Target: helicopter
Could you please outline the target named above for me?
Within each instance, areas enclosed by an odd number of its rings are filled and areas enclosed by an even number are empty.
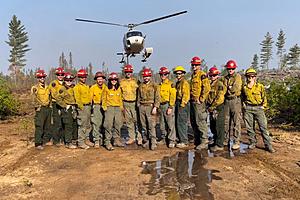
[[[125,61],[125,56],[126,58],[126,63],[129,63],[129,57],[135,57],[136,54],[140,54],[142,52],[143,59],[140,61],[144,62],[148,61],[147,60],[153,52],[153,48],[149,47],[145,48],[144,46],[144,42],[146,37],[141,31],[135,30],[135,27],[142,25],[151,23],[168,18],[187,13],[187,11],[183,11],[157,18],[139,23],[133,24],[135,23],[125,24],[113,23],[100,21],[85,19],[77,18],[74,20],[82,22],[95,23],[108,25],[119,26],[128,28],[128,30],[124,35],[123,40],[124,52],[118,53],[116,54],[122,56],[120,63],[124,63]]]

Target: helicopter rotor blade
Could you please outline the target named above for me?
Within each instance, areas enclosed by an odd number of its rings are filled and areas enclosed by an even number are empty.
[[[134,24],[135,27],[140,25],[152,23],[157,21],[172,17],[186,13],[188,12],[186,11],[183,11],[169,15],[157,18],[143,22],[138,24]]]
[[[128,25],[124,25],[115,23],[104,22],[100,21],[90,20],[77,18],[74,20],[84,22],[95,23],[102,24],[111,25],[124,27],[128,27]]]

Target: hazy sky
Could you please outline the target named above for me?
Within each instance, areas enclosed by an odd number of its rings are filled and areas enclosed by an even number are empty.
[[[103,61],[108,65],[110,71],[120,71],[119,57],[115,54],[123,49],[122,38],[127,29],[113,26],[76,22],[74,18],[84,18],[124,24],[141,22],[187,9],[187,14],[141,26],[137,29],[147,35],[146,46],[154,48],[154,52],[146,64],[156,70],[163,64],[171,68],[178,65],[189,66],[189,62],[192,57],[197,55],[206,60],[209,66],[215,65],[220,66],[230,59],[235,59],[239,67],[244,69],[249,66],[255,53],[260,53],[260,43],[264,38],[265,34],[269,31],[276,43],[279,30],[283,28],[287,38],[285,47],[287,51],[293,44],[300,43],[300,28],[299,24],[300,14],[300,1],[296,0],[183,0],[120,1],[80,0],[73,1],[69,0],[51,0],[46,1],[30,0],[2,0],[0,8],[0,64],[2,72],[7,73],[9,53],[9,46],[4,42],[8,40],[8,25],[14,13],[20,19],[28,32],[29,40],[28,44],[32,50],[26,54],[27,64],[26,68],[33,68],[42,66],[47,70],[52,66],[57,66],[59,57],[62,52],[68,55],[71,50],[74,64],[78,69],[82,66],[87,66],[89,62],[100,69]],[[144,64],[140,62],[142,57],[138,56],[130,60],[138,71]],[[276,59],[276,50],[274,45],[273,52]],[[275,58],[271,63],[276,67]]]

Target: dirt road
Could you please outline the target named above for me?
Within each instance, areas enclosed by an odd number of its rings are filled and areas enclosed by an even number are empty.
[[[149,151],[136,146],[130,146],[123,148],[117,148],[114,152],[109,152],[104,149],[70,150],[63,147],[47,147],[42,151],[35,150],[32,143],[26,141],[33,136],[31,118],[16,119],[9,122],[0,124],[0,199],[251,199],[300,199],[300,132],[286,132],[272,129],[275,148],[278,152],[271,154],[259,149],[248,151],[245,144],[240,151],[233,152],[233,157],[227,151],[214,154],[208,151],[195,152],[192,146],[187,150],[169,149],[160,145],[157,151]]]

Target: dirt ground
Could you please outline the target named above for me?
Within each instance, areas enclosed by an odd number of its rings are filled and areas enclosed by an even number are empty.
[[[187,150],[171,149],[161,146],[155,151],[146,150],[134,145],[123,148],[118,148],[114,151],[110,152],[104,149],[72,150],[61,147],[46,147],[43,151],[39,151],[34,148],[31,140],[33,136],[32,117],[28,116],[0,122],[0,199],[250,199],[300,199],[300,133],[271,129],[276,153],[272,154],[258,148],[251,151],[244,149],[234,152],[234,158],[226,151],[214,154],[208,151],[194,152],[192,144]],[[245,144],[248,139],[243,138]]]

